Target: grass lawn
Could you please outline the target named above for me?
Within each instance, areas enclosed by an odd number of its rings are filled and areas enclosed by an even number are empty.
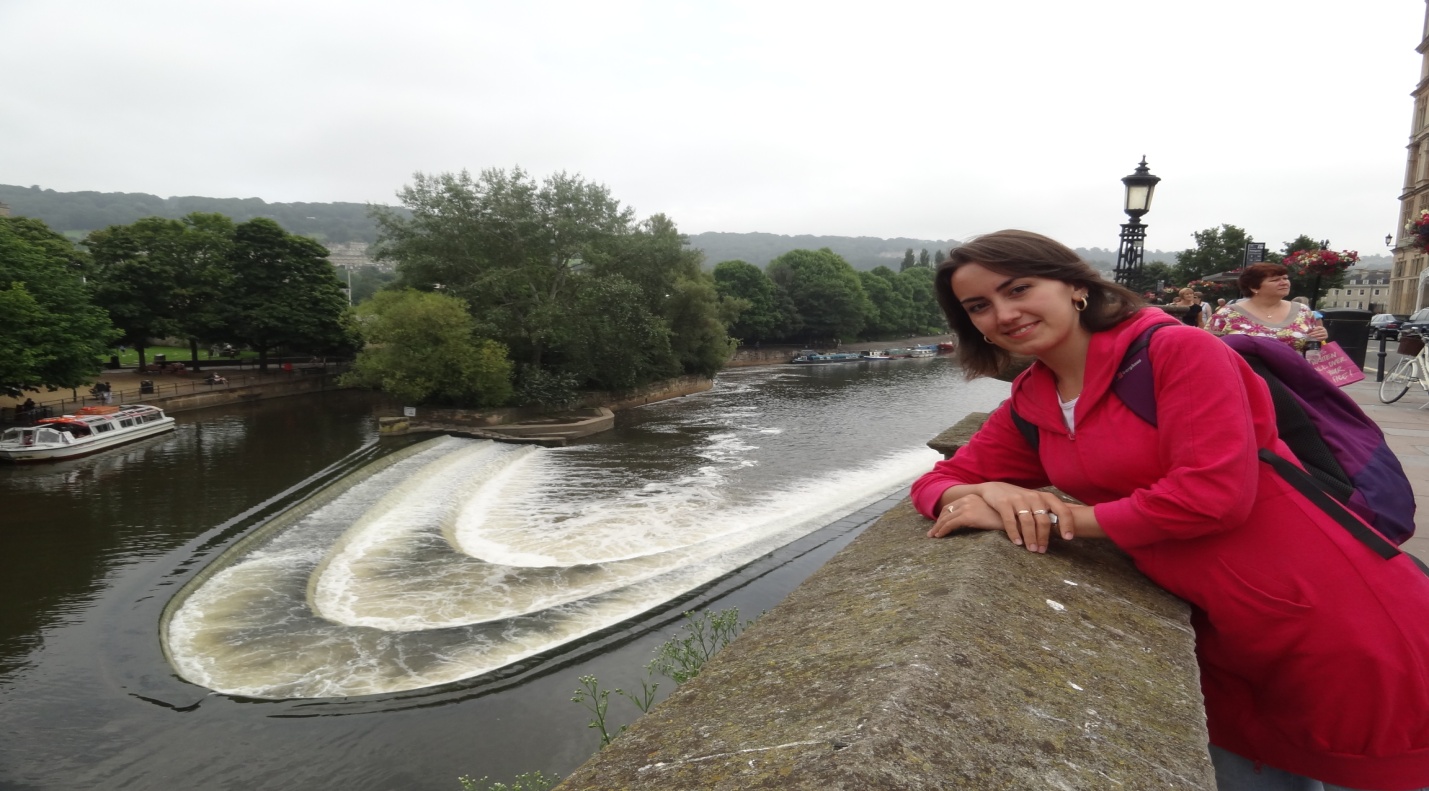
[[[150,346],[145,349],[146,363],[153,364],[155,355],[160,354],[165,355],[167,362],[184,362],[190,360],[191,356],[190,349],[186,346],[179,347],[167,346]],[[132,367],[138,365],[138,352],[132,347],[126,347],[121,354],[117,348],[110,350],[109,354],[118,356],[121,366]],[[250,350],[243,350],[238,352],[236,356],[243,359],[257,359],[258,354]],[[207,347],[200,347],[198,354],[201,361],[209,358]],[[101,364],[109,362],[107,356],[101,360]]]

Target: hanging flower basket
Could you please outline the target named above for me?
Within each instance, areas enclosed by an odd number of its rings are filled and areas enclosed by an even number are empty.
[[[1415,236],[1417,246],[1425,251],[1429,251],[1429,209],[1421,210],[1417,218],[1406,224],[1406,230]]]
[[[1283,264],[1293,275],[1331,276],[1344,271],[1358,262],[1358,253],[1354,251],[1336,251],[1325,249],[1323,250],[1302,250],[1294,253],[1284,259]]]

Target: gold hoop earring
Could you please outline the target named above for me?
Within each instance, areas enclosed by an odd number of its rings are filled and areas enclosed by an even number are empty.
[[[1078,312],[1082,312],[1087,308],[1089,304],[1088,300],[1086,296],[1085,296],[1080,299],[1080,304],[1076,305],[1075,308]]]

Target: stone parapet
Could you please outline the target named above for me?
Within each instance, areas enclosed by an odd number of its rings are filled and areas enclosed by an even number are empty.
[[[1056,541],[1047,555],[1027,553],[998,533],[968,531],[939,541],[924,537],[930,523],[904,501],[888,512],[684,684],[559,786],[567,791],[778,788],[783,789],[1214,789],[1188,606],[1146,580],[1114,545],[1100,540]]]

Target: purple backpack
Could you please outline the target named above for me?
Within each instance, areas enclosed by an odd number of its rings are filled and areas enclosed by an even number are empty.
[[[1415,495],[1398,459],[1387,445],[1382,431],[1349,396],[1313,368],[1302,356],[1280,340],[1242,335],[1227,335],[1221,339],[1237,351],[1268,386],[1275,406],[1278,434],[1304,466],[1303,470],[1263,448],[1259,455],[1293,486],[1378,554],[1389,559],[1399,552],[1395,547],[1414,535]],[[1133,413],[1154,426],[1158,423],[1149,347],[1152,333],[1174,324],[1156,324],[1145,331],[1127,348],[1111,389]],[[1012,418],[1034,449],[1039,447],[1037,428],[1013,411]],[[1337,512],[1347,509],[1373,526],[1378,534]]]

